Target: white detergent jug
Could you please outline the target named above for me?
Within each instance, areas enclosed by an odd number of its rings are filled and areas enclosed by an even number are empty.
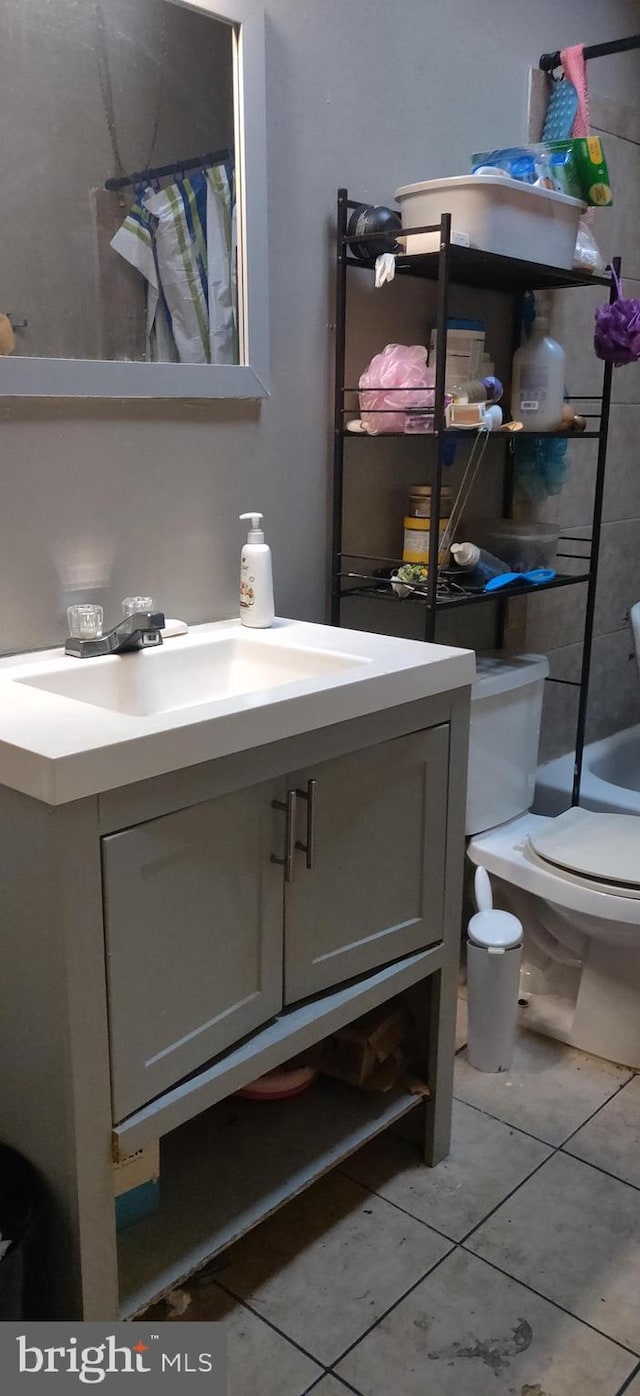
[[[516,351],[513,360],[511,405],[512,417],[521,423],[525,431],[538,432],[557,429],[561,426],[564,401],[565,367],[565,353],[561,345],[548,335],[548,319],[544,316],[536,316],[529,340]]]

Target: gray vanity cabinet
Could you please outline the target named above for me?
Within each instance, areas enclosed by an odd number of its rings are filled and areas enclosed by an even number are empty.
[[[449,728],[441,724],[325,761],[276,781],[266,782],[156,818],[103,838],[103,877],[114,1118],[117,1122],[188,1075],[291,1004],[439,942],[443,933],[444,866]],[[294,856],[287,869],[285,854],[295,842]]]
[[[114,1118],[119,1120],[274,1016],[282,1006],[283,871],[269,860],[279,832],[273,805],[281,786],[267,782],[149,821],[103,839],[103,877]]]
[[[103,1320],[134,1316],[380,1132],[396,1124],[428,1163],[438,1163],[449,1150],[462,888],[469,696],[467,685],[141,780],[52,807],[0,785],[0,926],[3,940],[0,996],[0,1118],[2,1139],[28,1157],[47,1184],[48,1202],[30,1318]],[[258,1107],[235,1093],[402,994],[414,1019],[414,1069],[429,1088],[428,1098],[413,1096],[401,1082],[387,1093],[361,1092],[327,1077],[292,1105]],[[160,1200],[157,1212],[117,1234],[114,1216],[114,1164],[160,1144]]]
[[[297,790],[297,849],[294,873],[285,891],[285,1002],[289,1004],[439,941],[443,932],[444,868],[449,728],[445,725],[413,733],[309,768],[292,777],[291,787]]]

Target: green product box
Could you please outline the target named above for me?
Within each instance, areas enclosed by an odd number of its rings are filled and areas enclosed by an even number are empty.
[[[601,141],[598,135],[564,141],[551,141],[547,143],[550,153],[564,154],[567,158],[560,164],[552,161],[554,175],[560,175],[563,191],[567,194],[580,199],[592,206],[602,207],[611,205],[613,201],[608,168]]]

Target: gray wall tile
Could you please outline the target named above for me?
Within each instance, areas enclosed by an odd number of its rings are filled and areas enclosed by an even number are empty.
[[[640,722],[640,686],[630,630],[625,626],[612,633],[596,636],[593,643],[586,740],[594,741]],[[540,761],[547,761],[574,748],[578,705],[578,690],[564,684],[547,682],[545,688],[540,753]],[[550,671],[555,678],[579,681],[582,653],[582,644],[573,644],[549,651]]]
[[[587,740],[594,741],[640,722],[640,686],[630,630],[624,628],[613,633],[596,637],[594,641],[587,727]]]
[[[638,240],[638,229],[640,218],[640,144],[608,134],[603,139],[603,146],[606,156],[613,194],[613,202],[610,208],[596,211],[594,219],[594,232],[603,255],[608,261],[612,255],[621,255],[625,275],[640,277],[640,246]]]
[[[586,585],[579,587],[567,587],[529,598],[527,610],[527,648],[532,651],[545,653],[549,647],[549,639],[553,639],[553,649],[569,646],[582,640],[587,590]]]
[[[567,684],[547,681],[545,685],[540,746],[540,761],[547,761],[574,748],[578,708],[578,689]],[[578,680],[580,675],[581,645],[576,643],[562,648],[548,650],[551,673],[554,678],[566,680]]]
[[[597,441],[587,440],[568,441],[565,482],[559,494],[551,496],[532,510],[532,517],[561,526],[563,530],[588,531],[592,524],[594,491],[597,462]]]
[[[595,94],[590,96],[590,114],[593,127],[603,133],[612,133],[627,140],[634,141],[640,144],[640,110],[625,104],[613,98],[599,94]]]
[[[623,406],[619,404],[611,406],[604,505],[604,519],[609,522],[640,517],[640,401]]]
[[[595,617],[595,631],[599,634],[606,634],[619,629],[624,625],[625,616],[629,609],[640,597],[640,517],[602,524],[599,570]]]

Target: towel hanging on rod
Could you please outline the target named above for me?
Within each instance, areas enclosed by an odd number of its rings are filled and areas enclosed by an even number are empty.
[[[109,178],[105,182],[105,188],[110,191],[115,191],[128,187],[153,184],[155,180],[174,175],[178,175],[186,171],[206,168],[218,165],[231,163],[233,159],[233,151],[227,148],[182,161],[175,162],[162,166],[144,169],[126,176]]]
[[[599,57],[640,48],[640,34],[596,45],[584,47],[584,59],[588,60]],[[559,50],[553,52],[542,54],[539,61],[539,66],[543,71],[551,72],[561,65],[561,54]]]

